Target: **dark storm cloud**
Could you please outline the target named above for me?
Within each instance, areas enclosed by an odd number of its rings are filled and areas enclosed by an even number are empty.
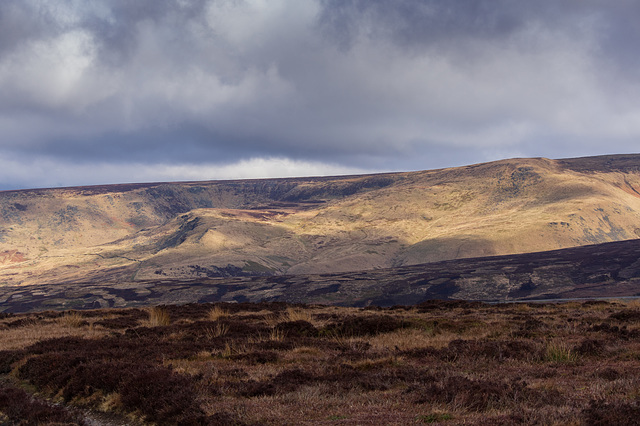
[[[139,34],[139,26],[146,24],[170,29],[170,40],[162,40],[175,45],[167,44],[165,52],[168,58],[177,59],[177,56],[188,54],[192,45],[189,41],[188,25],[192,22],[200,22],[207,2],[203,0],[196,0],[182,3],[170,0],[150,0],[130,1],[116,0],[108,3],[108,14],[102,15],[94,13],[83,17],[80,25],[93,33],[98,44],[99,52],[99,59],[104,66],[116,67],[121,66],[131,59],[135,55]]]
[[[598,66],[615,66],[633,73],[636,79],[638,74],[632,67],[640,61],[637,49],[640,38],[640,28],[637,24],[640,14],[640,3],[631,1],[620,1],[605,3],[595,0],[574,0],[568,1],[542,0],[533,2],[504,0],[465,0],[453,1],[431,0],[401,0],[393,2],[382,0],[320,0],[323,7],[319,17],[319,23],[325,35],[346,49],[361,37],[377,40],[392,40],[396,47],[403,49],[437,49],[440,54],[457,54],[474,55],[472,51],[465,49],[470,41],[476,49],[479,43],[506,45],[515,43],[520,50],[530,48],[541,41],[535,37],[518,38],[527,29],[563,36],[582,37],[595,36],[591,47],[593,54],[601,57],[602,61]],[[588,34],[594,30],[598,34]]]
[[[321,0],[322,10],[319,16],[319,23],[331,32],[334,36],[348,40],[356,38],[360,33],[385,38],[390,37],[401,47],[420,45],[449,44],[471,39],[495,42],[516,34],[524,28],[533,25],[572,31],[572,27],[583,25],[585,20],[596,16],[614,24],[633,17],[640,8],[635,2],[615,2],[603,7],[600,1],[577,0],[569,1],[542,0],[533,2],[505,0],[459,0],[454,2],[439,0],[400,0],[393,2],[382,0]]]
[[[640,7],[636,2],[565,1],[449,0],[198,0],[78,1],[7,0],[0,4],[0,163],[0,186],[17,185],[81,184],[89,180],[131,180],[194,177],[189,168],[205,177],[225,177],[215,170],[238,176],[282,170],[283,175],[311,169],[321,172],[419,169],[462,164],[512,156],[566,156],[635,151],[640,129],[640,79],[637,73]]]
[[[409,47],[431,45],[442,43],[452,44],[462,39],[479,37],[497,39],[510,35],[525,24],[522,9],[530,6],[519,2],[494,0],[464,0],[452,2],[436,1],[413,1],[401,0],[397,2],[361,0],[346,1],[338,0],[322,0],[323,10],[320,16],[320,24],[326,28],[328,34],[347,46],[363,33],[367,36],[385,38],[390,36],[400,47]]]
[[[0,55],[19,48],[22,44],[31,40],[35,40],[56,34],[59,30],[58,26],[48,13],[42,13],[42,11],[20,0],[5,0],[0,7]]]

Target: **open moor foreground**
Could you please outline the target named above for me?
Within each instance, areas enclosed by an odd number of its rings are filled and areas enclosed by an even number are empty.
[[[0,320],[0,423],[35,424],[50,422],[97,424],[390,424],[636,424],[640,415],[640,306],[634,302],[594,302],[555,304],[484,304],[476,302],[428,301],[412,307],[378,308],[352,308],[276,303],[194,304],[148,308],[6,314]]]

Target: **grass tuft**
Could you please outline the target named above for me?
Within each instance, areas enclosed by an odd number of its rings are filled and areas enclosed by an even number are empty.
[[[307,322],[312,323],[313,319],[311,313],[305,310],[295,308],[291,307],[288,307],[283,315],[283,321],[293,322],[298,321],[303,321]]]
[[[285,337],[285,333],[281,330],[277,328],[274,328],[271,332],[269,338],[270,341],[279,341],[277,342],[283,341]]]
[[[157,307],[151,307],[147,309],[149,316],[149,322],[151,326],[166,326],[170,324],[170,318],[169,313],[167,309],[163,307],[155,306]]]
[[[62,316],[58,318],[58,323],[64,326],[77,328],[82,326],[87,323],[83,318],[78,312],[71,311],[66,313]]]
[[[225,309],[219,306],[215,306],[213,309],[209,310],[208,315],[208,319],[212,321],[216,321],[222,318],[229,317],[230,313]]]
[[[104,396],[98,407],[100,411],[106,412],[111,411],[116,411],[122,407],[121,398],[120,394],[116,392],[108,394]]]
[[[227,324],[217,323],[216,323],[215,327],[207,327],[205,330],[206,336],[210,339],[221,337],[227,334],[229,330],[229,326]]]
[[[565,344],[563,343],[556,343],[552,342],[547,344],[545,355],[545,360],[550,362],[561,363],[575,363],[578,359],[578,354]]]

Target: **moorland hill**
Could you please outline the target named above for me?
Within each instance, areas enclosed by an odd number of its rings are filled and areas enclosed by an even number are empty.
[[[117,185],[11,191],[0,192],[0,283],[6,285],[108,281],[128,282],[223,277],[334,273],[404,266],[446,260],[543,251],[638,238],[640,234],[640,155],[620,155],[557,160],[540,158],[507,160],[439,170],[354,176]]]

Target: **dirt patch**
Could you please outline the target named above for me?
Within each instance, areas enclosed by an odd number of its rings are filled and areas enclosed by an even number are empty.
[[[6,250],[0,253],[0,265],[6,265],[23,262],[29,259],[25,255],[17,250]]]

